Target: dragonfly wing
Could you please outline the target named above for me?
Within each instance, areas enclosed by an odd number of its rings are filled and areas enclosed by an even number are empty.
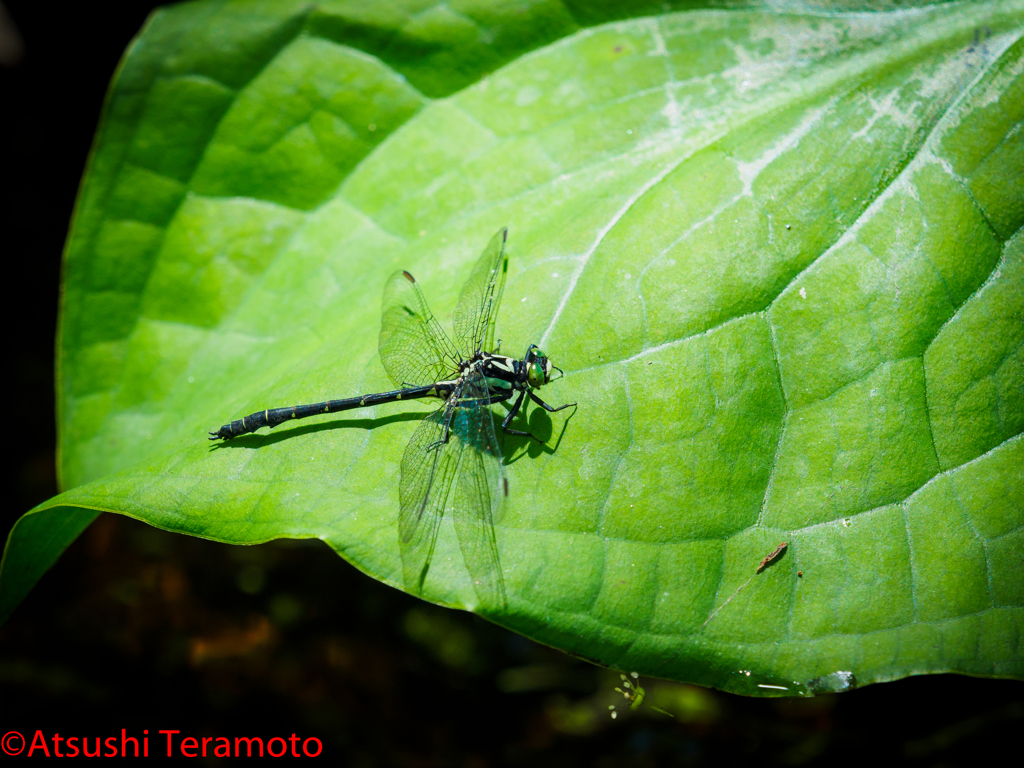
[[[453,438],[463,443],[455,477],[454,522],[464,560],[478,596],[484,605],[504,606],[507,602],[495,534],[495,524],[500,518],[507,487],[500,449],[496,438],[492,416],[488,403],[488,391],[483,377],[478,373],[466,381],[452,421]]]
[[[378,347],[381,360],[389,376],[397,387],[427,384],[446,379],[458,368],[459,354],[432,314],[416,281],[408,272],[399,271],[390,278],[385,287],[383,302],[382,321]]]
[[[464,286],[453,314],[453,330],[456,344],[468,357],[477,351],[493,351],[494,324],[503,291],[507,268],[507,258],[504,252],[508,228],[502,228],[492,238],[475,265],[471,274]]]
[[[431,561],[446,502],[459,462],[462,443],[452,438],[448,443],[441,442],[445,429],[445,421],[451,419],[451,409],[442,407],[423,420],[417,428],[403,454],[399,490],[400,510],[399,527],[403,577],[406,588],[415,592],[421,592]]]

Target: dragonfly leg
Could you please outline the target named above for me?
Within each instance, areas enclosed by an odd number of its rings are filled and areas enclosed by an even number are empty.
[[[510,434],[529,437],[542,443],[544,442],[529,432],[513,429],[508,426],[512,420],[519,411],[524,401],[526,390],[522,391],[509,412],[503,421],[501,425],[503,431]]]
[[[552,407],[531,391],[529,395],[532,400],[549,412],[556,412],[575,405],[577,403],[568,403],[558,407]]]
[[[454,415],[454,408],[450,408],[448,413],[446,413],[443,424],[443,436],[438,440],[427,446],[425,450],[429,452],[430,451],[446,444],[449,442],[451,431],[451,421]]]

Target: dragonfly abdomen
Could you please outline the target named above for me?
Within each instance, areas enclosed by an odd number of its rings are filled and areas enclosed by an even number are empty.
[[[211,433],[213,439],[229,439],[253,432],[265,426],[272,428],[287,421],[328,413],[332,413],[406,399],[418,399],[426,397],[447,398],[452,390],[436,384],[417,387],[412,387],[387,392],[367,394],[349,398],[265,410],[256,412],[223,426],[216,432]]]

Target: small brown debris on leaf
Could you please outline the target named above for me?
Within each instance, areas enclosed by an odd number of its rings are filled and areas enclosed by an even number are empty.
[[[755,573],[759,574],[773,561],[784,552],[784,551],[788,546],[788,542],[784,542],[779,545],[761,561],[755,572]]]

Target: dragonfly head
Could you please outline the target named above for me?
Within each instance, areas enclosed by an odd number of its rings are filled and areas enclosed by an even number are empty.
[[[527,364],[527,381],[531,387],[537,388],[549,382],[552,370],[555,369],[551,362],[537,346],[531,345],[527,351],[524,362]]]

